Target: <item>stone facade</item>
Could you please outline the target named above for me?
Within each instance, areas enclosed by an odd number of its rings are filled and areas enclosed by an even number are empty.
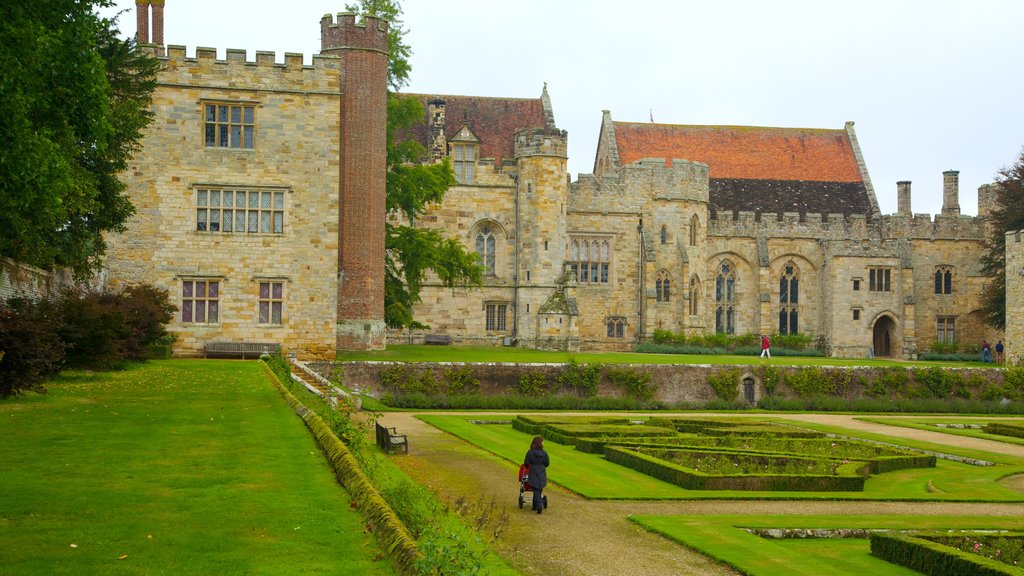
[[[881,216],[851,122],[839,130],[803,130],[732,127],[688,127],[616,123],[605,111],[592,174],[581,175],[572,183],[564,172],[565,133],[556,131],[546,86],[540,98],[547,125],[525,114],[517,120],[527,128],[516,133],[514,162],[497,166],[492,159],[480,159],[473,182],[463,182],[419,223],[456,232],[469,249],[478,249],[483,228],[496,232],[495,270],[480,290],[450,290],[436,284],[427,286],[415,316],[432,329],[466,342],[572,349],[627,350],[659,329],[689,334],[712,333],[799,333],[813,336],[834,355],[912,357],[929,349],[936,340],[977,343],[1000,336],[983,323],[980,296],[986,281],[978,270],[985,239],[984,218],[960,216],[956,171],[943,174],[943,211],[934,217],[910,214],[910,182],[898,183],[899,212]],[[505,302],[511,319],[501,330],[488,321],[489,303]],[[464,115],[448,132],[494,124],[483,112],[478,119]],[[583,241],[600,246],[595,258],[579,256],[573,246]],[[434,117],[433,142],[445,142],[444,114]],[[993,192],[985,186],[978,192],[983,215],[989,211]],[[433,96],[434,110],[442,110],[452,96]],[[537,142],[546,142],[552,152],[537,154]],[[416,342],[422,333],[406,333],[402,337]],[[666,157],[645,157],[644,152],[674,154]],[[481,151],[488,141],[477,137]]]
[[[1022,231],[1017,230],[1006,233],[1006,309],[1005,360],[1007,364],[1020,364],[1024,359],[1024,309],[1024,242],[1022,242]]]
[[[321,23],[324,51],[304,66],[300,54],[286,54],[284,64],[275,63],[275,53],[257,51],[255,61],[247,61],[245,51],[227,49],[227,60],[216,60],[216,50],[198,47],[195,58],[187,58],[184,46],[168,46],[161,64],[151,106],[154,117],[144,136],[144,144],[123,176],[137,211],[125,232],[109,236],[108,275],[110,285],[145,281],[167,289],[180,311],[169,329],[176,334],[175,355],[198,355],[209,341],[274,342],[304,358],[332,358],[342,338],[338,325],[353,319],[360,325],[356,335],[345,334],[345,347],[378,348],[383,342],[383,221],[386,60],[383,54],[387,26],[370,17],[358,24],[353,15],[341,14],[336,22],[326,15]],[[375,224],[346,236],[341,214],[348,208],[356,225]],[[355,211],[349,196],[371,206],[368,211]],[[346,284],[357,296],[342,302]],[[340,181],[344,165],[350,184],[346,189]],[[348,51],[358,52],[357,63],[346,61]],[[346,248],[354,257],[338,263]],[[346,64],[354,69],[342,85]],[[365,288],[371,303],[357,297]],[[371,160],[341,147],[347,144]]]
[[[882,216],[851,122],[838,130],[619,123],[603,112],[593,171],[572,181],[567,170],[567,133],[558,129],[546,85],[538,99],[406,94],[423,102],[424,124],[410,133],[425,146],[428,162],[451,157],[459,183],[415,225],[442,229],[479,254],[487,270],[481,288],[446,288],[435,280],[426,283],[414,315],[431,329],[390,334],[391,339],[417,342],[428,332],[450,335],[460,342],[562,349],[627,350],[662,329],[685,333],[797,333],[811,336],[835,355],[912,357],[939,341],[979,343],[999,337],[982,323],[980,296],[987,279],[979,273],[987,215],[994,205],[994,189],[979,189],[979,218],[960,215],[957,172],[943,174],[943,210],[934,217],[911,213],[911,183],[897,183],[898,213]],[[109,279],[112,284],[146,281],[167,288],[181,309],[172,329],[179,337],[176,354],[199,354],[205,341],[273,341],[302,357],[329,358],[337,348],[380,348],[387,336],[383,323],[384,140],[386,63],[384,23],[341,15],[321,20],[322,52],[307,65],[294,53],[277,65],[272,53],[256,52],[255,62],[233,49],[222,62],[212,49],[199,48],[190,60],[181,46],[152,47],[162,63],[143,146],[124,177],[138,212],[125,233],[110,236]],[[153,39],[162,38],[162,1],[140,0],[139,7],[153,7]]]

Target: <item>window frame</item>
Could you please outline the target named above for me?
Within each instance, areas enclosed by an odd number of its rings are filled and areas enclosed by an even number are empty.
[[[736,334],[737,279],[737,271],[735,265],[730,260],[724,260],[719,263],[715,280],[715,333]]]
[[[489,222],[484,222],[477,226],[474,244],[475,253],[479,256],[484,269],[484,276],[492,277],[496,276],[497,262],[497,235],[493,233],[495,225]]]
[[[869,282],[868,292],[892,292],[891,285],[892,267],[878,266],[868,267]]]
[[[658,272],[656,279],[656,302],[661,303],[668,303],[671,299],[671,276],[665,269]]]
[[[193,231],[200,234],[247,235],[258,235],[281,236],[285,234],[287,194],[290,190],[282,188],[194,184],[193,187],[193,212],[195,219]]]
[[[180,295],[180,313],[178,317],[181,324],[192,325],[214,325],[220,323],[220,303],[223,297],[221,286],[224,280],[219,277],[188,277],[179,279]],[[200,295],[200,285],[203,291]]]
[[[202,129],[204,148],[209,149],[244,150],[254,150],[257,138],[256,109],[261,105],[257,102],[239,101],[202,100],[201,107]],[[234,145],[236,134],[238,139],[238,145]],[[236,120],[235,116],[235,110],[239,112]],[[213,113],[211,118],[211,108]]]
[[[479,144],[468,142],[452,142],[450,145],[450,152],[453,170],[457,182],[462,185],[470,185],[476,183],[476,171],[479,154]]]
[[[279,326],[284,325],[284,305],[286,293],[283,279],[257,279],[257,324],[263,326]],[[266,296],[264,296],[263,286],[267,286]],[[278,288],[277,294],[275,297],[274,286]],[[264,306],[266,306],[266,314],[264,317]],[[275,313],[276,307],[276,322],[274,317]]]
[[[935,267],[934,278],[934,294],[939,295],[949,295],[953,294],[953,266],[941,265]]]
[[[508,332],[508,311],[509,303],[505,301],[490,301],[484,303],[484,317],[485,331],[492,332],[504,333]]]
[[[935,342],[942,344],[956,344],[956,316],[936,316],[936,333]]]
[[[610,316],[605,319],[606,329],[606,338],[625,339],[625,328],[627,324],[626,318],[622,316]]]
[[[799,285],[800,273],[799,269],[793,261],[789,261],[783,267],[779,283],[779,320],[778,330],[781,335],[799,334]]]
[[[688,309],[690,317],[699,315],[700,285],[700,280],[696,275],[692,275],[690,280],[689,293],[689,302]]]
[[[613,236],[595,235],[575,235],[570,235],[568,246],[569,254],[568,262],[576,276],[577,285],[607,286],[612,283],[612,269],[611,265],[614,252]]]

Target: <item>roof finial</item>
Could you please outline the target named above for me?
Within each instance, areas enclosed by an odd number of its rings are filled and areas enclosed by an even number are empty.
[[[653,114],[653,110],[651,109],[649,109],[650,121],[652,123],[654,123]]]

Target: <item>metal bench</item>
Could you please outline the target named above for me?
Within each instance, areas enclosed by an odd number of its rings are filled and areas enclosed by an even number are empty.
[[[398,434],[396,428],[392,427],[386,427],[378,423],[376,425],[376,437],[378,446],[387,452],[396,452],[401,451],[408,455],[408,440],[406,435]]]
[[[424,336],[424,344],[431,345],[447,345],[451,344],[452,340],[451,336],[446,334],[428,334]]]
[[[258,358],[263,354],[268,354],[275,355],[280,353],[280,345],[275,343],[228,342],[207,342],[204,346],[204,358],[240,358],[245,359],[254,358]]]

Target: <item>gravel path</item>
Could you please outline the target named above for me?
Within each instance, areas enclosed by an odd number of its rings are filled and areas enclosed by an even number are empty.
[[[517,508],[518,486],[514,478],[519,465],[493,456],[418,420],[412,413],[388,413],[381,422],[397,428],[410,437],[410,455],[393,458],[408,474],[449,502],[466,502],[480,510],[493,500],[498,510],[509,514],[495,546],[522,574],[600,576],[731,575],[737,572],[698,553],[640,529],[625,518],[631,514],[807,514],[872,515],[877,514],[1024,515],[1024,504],[830,501],[676,501],[670,502],[588,501],[552,484],[547,489],[551,506],[541,515]],[[849,415],[785,414],[786,418],[945,444],[966,446],[988,451],[1024,456],[1024,447],[947,434],[862,422]]]

